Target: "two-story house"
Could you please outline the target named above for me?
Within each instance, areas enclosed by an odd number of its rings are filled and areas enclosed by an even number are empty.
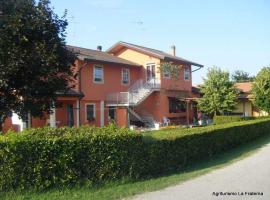
[[[107,95],[107,105],[118,107],[126,107],[130,114],[129,119],[133,121],[141,121],[152,127],[154,122],[163,122],[164,118],[169,118],[172,122],[177,123],[186,122],[187,118],[192,118],[192,107],[188,105],[186,100],[192,96],[192,71],[202,68],[202,65],[176,56],[175,47],[172,45],[171,54],[157,50],[136,45],[124,42],[118,42],[106,51],[113,55],[133,62],[141,66],[139,74],[139,78],[129,89],[126,93],[118,93]],[[160,69],[163,62],[170,62],[181,67],[178,79],[173,79],[170,75],[170,73],[163,73]],[[192,70],[192,66],[196,68]]]
[[[78,56],[75,64],[78,73],[76,83],[76,87],[66,93],[58,92],[57,106],[49,116],[45,116],[44,119],[33,118],[29,117],[28,126],[37,127],[48,125],[53,127],[66,126],[78,126],[88,124],[90,125],[101,126],[107,125],[110,121],[115,121],[119,127],[127,127],[131,124],[143,126],[154,126],[154,123],[162,123],[165,118],[169,118],[173,122],[177,123],[186,122],[186,120],[192,118],[192,106],[189,106],[187,99],[192,98],[192,72],[197,70],[203,67],[203,65],[175,56],[175,48],[173,45],[171,54],[157,50],[119,41],[105,52],[99,46],[97,50],[94,50],[71,46],[67,47],[76,52]],[[162,73],[160,66],[165,62],[169,62],[181,66],[181,68],[178,79],[172,79],[170,73]]]

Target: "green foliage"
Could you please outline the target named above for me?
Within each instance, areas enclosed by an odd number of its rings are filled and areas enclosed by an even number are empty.
[[[203,85],[200,86],[200,90],[203,95],[203,97],[198,100],[198,105],[199,109],[208,114],[212,115],[216,115],[222,113],[231,112],[234,108],[237,103],[237,92],[229,78],[229,73],[225,71],[223,71],[219,68],[215,67],[208,69],[207,77],[204,81]]]
[[[147,152],[144,157],[148,160],[147,164],[144,169],[148,170],[145,174],[158,175],[175,170],[183,169],[187,166],[206,158],[210,158],[219,153],[232,148],[236,146],[253,140],[265,134],[269,134],[269,130],[270,126],[269,119],[259,119],[250,121],[236,122],[227,124],[187,129],[182,129],[178,131],[174,129],[168,130],[156,131],[147,135],[145,138],[148,143]]]
[[[152,177],[182,169],[205,158],[210,158],[214,155],[246,142],[251,141],[265,134],[269,134],[270,122],[269,118],[248,121],[244,121],[206,127],[201,127],[186,129],[171,129],[144,133],[144,136],[126,129],[118,129],[113,125],[103,128],[83,127],[78,129],[74,128],[48,128],[30,129],[18,134],[9,132],[10,135],[0,136],[0,190],[8,190],[17,188],[24,189],[29,188],[42,189],[60,186],[84,185],[86,184],[90,185],[111,180],[117,180],[125,178],[133,180],[139,178],[143,178]]]
[[[250,120],[255,119],[255,117],[251,117],[235,116],[214,116],[213,121],[214,124],[221,124],[235,122]]]
[[[255,77],[254,76],[250,76],[250,74],[246,72],[241,70],[238,70],[233,73],[235,74],[232,74],[232,81],[235,82],[239,83],[240,82],[251,82],[253,81]]]
[[[160,70],[163,74],[165,73],[169,73],[171,78],[176,79],[174,80],[178,80],[180,75],[180,72],[183,66],[182,65],[178,65],[174,64],[171,62],[162,62],[160,66]]]
[[[254,102],[254,105],[258,107],[258,108],[267,112],[270,113],[270,67],[263,67],[259,73],[258,73],[252,86],[252,92],[254,99],[253,104]]]
[[[12,0],[4,1],[2,0],[0,4],[0,97],[0,126],[11,110],[16,111],[24,120],[28,111],[34,116],[41,116],[44,111],[49,111],[52,102],[56,97],[56,91],[66,90],[73,73],[70,67],[75,60],[75,56],[72,52],[68,51],[65,45],[65,31],[67,26],[67,22],[64,15],[61,19],[55,14],[51,8],[48,0],[40,0],[38,3],[33,0]]]
[[[77,184],[89,184],[111,180],[119,179],[123,177],[136,177],[135,169],[140,168],[135,161],[138,160],[137,156],[142,144],[142,136],[135,133],[127,129],[118,129],[114,125],[104,128],[97,128],[85,127],[77,129],[73,128],[46,128],[30,129],[25,131],[20,134],[15,133],[0,137],[0,190],[16,188],[24,189],[30,187],[41,189],[66,185],[71,186]]]

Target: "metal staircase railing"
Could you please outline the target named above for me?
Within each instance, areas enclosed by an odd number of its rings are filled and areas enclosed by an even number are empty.
[[[139,121],[143,122],[146,127],[151,128],[155,127],[155,121],[152,115],[147,112],[144,110],[139,111],[135,111],[132,109],[128,107],[128,110],[130,114],[130,119],[133,121]]]
[[[153,91],[161,89],[160,88],[160,80],[158,79],[151,79],[147,81],[143,81],[142,79],[139,79],[129,88],[127,92],[121,92],[108,94],[106,97],[106,102],[107,104],[116,105],[136,106],[152,93]]]

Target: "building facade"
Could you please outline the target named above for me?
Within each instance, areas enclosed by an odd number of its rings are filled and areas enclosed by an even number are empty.
[[[192,98],[192,72],[197,70],[203,67],[203,65],[175,56],[175,48],[173,45],[171,54],[157,50],[124,42],[118,42],[105,52],[100,49],[94,50],[71,46],[67,47],[78,55],[75,65],[77,72],[77,76],[74,89],[64,92],[58,92],[57,102],[55,102],[56,107],[50,115],[45,115],[42,119],[30,117],[28,121],[24,126],[29,127],[40,127],[48,125],[53,127],[70,126],[91,125],[99,127],[106,125],[111,122],[115,122],[120,127],[138,126],[153,127],[157,124],[162,124],[164,121],[169,119],[172,124],[189,123],[192,119],[194,111],[192,105],[188,99]],[[161,70],[162,63],[170,63],[174,65],[181,66],[177,78],[173,78],[170,72],[166,72]]]
[[[236,114],[246,116],[252,116],[256,117],[263,116],[267,116],[268,114],[268,113],[259,109],[255,106],[254,106],[252,102],[253,98],[251,91],[252,89],[252,82],[245,82],[241,83],[236,83],[235,86],[239,93],[237,100],[237,104],[235,109],[232,114]]]

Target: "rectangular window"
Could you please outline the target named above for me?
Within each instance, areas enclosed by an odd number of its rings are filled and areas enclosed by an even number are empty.
[[[163,71],[163,78],[168,79],[170,79],[170,72],[168,71]]]
[[[93,74],[94,78],[94,82],[97,83],[103,83],[104,81],[104,76],[103,67],[101,66],[94,66],[94,73],[93,71],[94,75]]]
[[[108,118],[109,122],[111,120],[115,120],[115,117],[116,113],[115,115],[116,108],[114,107],[109,107]]]
[[[73,113],[74,109],[73,111],[74,107],[73,109],[73,104],[68,104],[67,107],[67,125],[70,127],[74,126],[74,111]]]
[[[125,68],[123,68],[122,71],[122,84],[129,84],[130,82],[130,73],[129,69]]]
[[[150,63],[146,64],[146,71],[147,81],[149,81],[156,78],[156,75],[155,70],[156,72],[155,68],[155,64],[153,63]]]
[[[183,101],[179,100],[175,98],[169,97],[169,113],[177,113],[186,112],[186,103]]]
[[[186,67],[184,70],[184,80],[190,80],[190,72],[189,68]]]
[[[86,104],[86,117],[87,121],[94,121],[95,119],[95,104]]]

